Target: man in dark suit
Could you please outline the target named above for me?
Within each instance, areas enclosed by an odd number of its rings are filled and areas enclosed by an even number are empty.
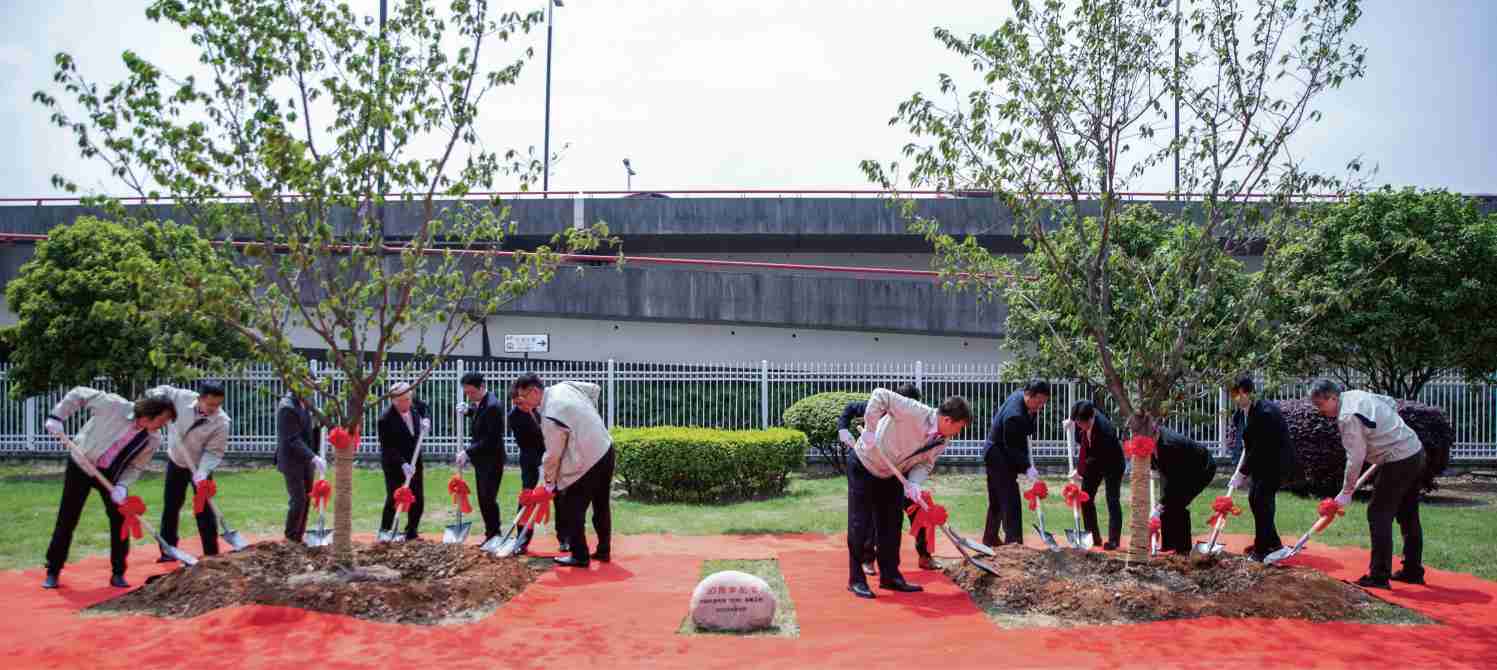
[[[1277,492],[1286,476],[1292,476],[1296,464],[1287,424],[1277,403],[1254,398],[1255,384],[1251,377],[1245,376],[1237,380],[1230,392],[1237,408],[1231,419],[1237,435],[1242,436],[1246,457],[1237,480],[1231,483],[1233,487],[1240,487],[1250,478],[1249,501],[1255,524],[1255,541],[1245,552],[1252,560],[1259,561],[1283,546],[1275,521]]]
[[[459,469],[471,461],[475,472],[477,502],[485,525],[485,541],[502,534],[502,522],[497,501],[506,459],[503,447],[504,425],[503,407],[493,393],[486,391],[485,381],[481,373],[471,372],[462,376],[461,383],[466,402],[459,402],[458,412],[467,415],[470,420],[470,446],[457,452],[454,463]]]
[[[545,450],[544,437],[539,419],[534,410],[529,411],[515,405],[509,412],[507,422],[509,430],[514,436],[519,450],[522,485],[524,489],[532,489],[541,483],[541,468]],[[559,551],[564,554],[570,553],[570,547],[566,540],[570,535],[564,531],[565,523],[558,513],[551,514],[559,544]],[[522,534],[522,543],[518,553],[524,555],[534,534],[533,529]]]
[[[310,401],[290,392],[283,397],[276,409],[278,444],[274,459],[276,467],[283,475],[289,499],[285,536],[288,541],[302,542],[307,522],[310,494],[316,476],[325,470],[326,462],[311,446],[315,442]]]
[[[1022,516],[1018,475],[1022,473],[1032,481],[1038,480],[1038,473],[1030,461],[1028,440],[1035,435],[1037,425],[1036,416],[1046,403],[1051,393],[1049,383],[1043,380],[1032,380],[1022,389],[1009,396],[993,417],[984,455],[987,482],[988,506],[982,543],[992,546],[998,545],[1001,530],[1004,544],[1023,544]]]
[[[381,462],[387,494],[381,520],[381,529],[393,532],[396,510],[394,494],[405,482],[406,477],[410,477],[410,487],[415,499],[408,510],[405,536],[408,541],[418,539],[420,521],[424,508],[424,461],[416,456],[415,449],[418,438],[430,430],[429,414],[425,404],[415,399],[410,386],[402,381],[391,388],[390,404],[377,421],[377,429],[381,453]]]
[[[1168,430],[1161,429],[1157,438],[1157,445],[1152,464],[1162,480],[1161,507],[1161,551],[1174,551],[1182,555],[1189,555],[1193,539],[1188,506],[1214,479],[1216,472],[1215,459],[1207,448],[1181,434]]]
[[[1116,549],[1120,543],[1123,517],[1121,508],[1120,487],[1125,468],[1124,454],[1114,426],[1108,417],[1089,400],[1080,400],[1073,405],[1071,414],[1078,451],[1077,469],[1070,474],[1071,479],[1078,481],[1089,499],[1080,506],[1086,529],[1093,536],[1093,543],[1109,551]],[[1105,481],[1109,519],[1107,540],[1103,543],[1099,530],[1096,502],[1098,489]]]
[[[856,443],[851,431],[854,421],[863,417],[866,413],[867,401],[855,401],[846,405],[838,420],[839,440],[848,450],[855,449]],[[938,570],[943,567],[932,555],[926,541],[926,533],[916,534],[915,545],[919,560],[919,567],[924,570]],[[865,544],[863,567],[865,573],[871,575],[877,574],[877,552],[876,539],[878,535],[876,518],[873,530]],[[899,385],[894,391],[900,395],[918,401],[922,401],[922,394],[914,384],[908,382]],[[905,508],[912,523],[918,510],[915,501],[905,499]],[[874,429],[865,426],[864,431]]]

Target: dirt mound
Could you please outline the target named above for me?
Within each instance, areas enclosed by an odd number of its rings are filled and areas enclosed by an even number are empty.
[[[1065,550],[1054,552],[1009,545],[996,548],[997,555],[991,562],[1001,575],[996,578],[962,561],[949,564],[945,572],[1003,626],[1013,628],[1132,623],[1214,616],[1230,618],[1287,618],[1314,621],[1364,621],[1414,623],[1425,622],[1419,615],[1376,599],[1359,588],[1309,569],[1268,567],[1232,554],[1200,565],[1179,557],[1162,557],[1128,566],[1119,554]]]
[[[539,569],[522,560],[496,559],[473,546],[461,546],[418,541],[354,546],[357,571],[350,573],[336,569],[331,547],[309,548],[301,544],[280,542],[255,544],[243,551],[204,559],[192,568],[185,568],[148,580],[143,587],[89,608],[93,612],[129,613],[188,618],[225,607],[250,604],[292,607],[377,621],[422,624],[465,623],[481,618],[517,595],[534,580]]]

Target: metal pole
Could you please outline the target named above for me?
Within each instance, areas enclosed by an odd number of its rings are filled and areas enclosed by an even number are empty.
[[[385,89],[384,85],[385,77],[383,69],[383,62],[384,42],[386,38],[387,6],[387,0],[380,0],[379,31],[380,39],[382,44],[378,54],[379,62],[380,99],[383,103]],[[384,196],[386,189],[386,182],[385,171],[382,167],[378,173],[377,186],[379,202],[378,213],[380,227],[381,239],[386,236],[386,210],[384,202]],[[382,159],[386,151],[386,133],[382,124],[378,130],[379,147]]]
[[[550,101],[551,91],[551,69],[553,45],[554,2],[547,2],[547,48],[546,71],[544,136],[543,145],[543,198],[548,197],[549,187],[549,161],[550,157],[549,144]]]
[[[1175,143],[1174,158],[1174,190],[1176,199],[1180,198],[1180,155],[1178,142],[1180,134],[1180,81],[1181,77],[1180,68],[1180,0],[1176,0],[1175,31],[1175,42],[1174,46],[1175,56],[1175,85],[1174,138]]]

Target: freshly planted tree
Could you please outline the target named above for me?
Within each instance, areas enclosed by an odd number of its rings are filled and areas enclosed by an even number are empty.
[[[466,200],[504,176],[526,187],[539,173],[540,160],[487,150],[476,122],[485,99],[516,81],[531,51],[500,57],[505,42],[531,29],[542,15],[499,12],[481,0],[452,2],[441,10],[422,0],[399,1],[383,30],[327,0],[159,0],[148,7],[147,17],[186,32],[200,53],[199,74],[173,75],[127,51],[128,78],[102,90],[79,73],[71,56],[58,55],[55,79],[82,110],[81,121],[44,91],[34,97],[52,110],[54,123],[73,132],[84,156],[100,159],[137,195],[175,197],[177,224],[156,227],[162,248],[176,252],[162,263],[166,310],[192,309],[245,336],[293,391],[329,400],[317,409],[320,422],[358,436],[365,413],[384,399],[384,363],[393,346],[414,340],[422,379],[491,313],[550,279],[568,252],[592,250],[607,239],[605,226],[568,230],[535,251],[515,254],[497,251],[516,225],[499,199]],[[344,565],[352,563],[351,514],[352,451],[340,449],[336,459],[335,551]],[[292,345],[297,331],[312,333],[336,372],[336,377],[315,376]],[[385,215],[403,211],[410,226],[392,226]],[[248,192],[247,203],[225,197]]]
[[[1318,115],[1310,106],[1316,96],[1362,74],[1363,49],[1348,42],[1348,32],[1361,14],[1356,0],[1322,0],[1305,4],[1262,0],[1187,1],[1182,11],[1156,0],[1085,0],[1077,2],[1014,0],[1014,17],[993,32],[962,37],[937,28],[935,38],[967,60],[982,83],[964,96],[952,75],[939,76],[940,100],[919,93],[900,105],[891,125],[904,124],[917,140],[903,148],[911,166],[864,161],[864,171],[883,186],[992,191],[1015,213],[1015,229],[1031,251],[1022,263],[941,232],[939,222],[920,217],[914,201],[903,202],[914,229],[931,241],[948,286],[1007,300],[1016,337],[1034,338],[1009,343],[1033,368],[1099,379],[1113,397],[1133,436],[1152,436],[1184,388],[1221,382],[1224,371],[1245,370],[1264,355],[1263,309],[1266,300],[1261,277],[1244,277],[1232,255],[1265,244],[1267,264],[1287,234],[1282,215],[1297,197],[1330,181],[1303,172],[1285,150],[1290,137]],[[1179,188],[1195,201],[1161,220],[1126,208],[1119,194],[1173,157],[1178,157]],[[1148,549],[1148,458],[1133,457],[1131,553],[1145,557]],[[1169,140],[1163,130],[1178,117],[1179,137]],[[1174,96],[1184,108],[1174,116],[1167,105]]]

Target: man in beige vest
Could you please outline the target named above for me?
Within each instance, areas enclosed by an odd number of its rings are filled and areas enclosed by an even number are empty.
[[[546,490],[560,493],[557,499],[557,527],[569,537],[558,538],[569,547],[571,555],[556,557],[556,563],[569,567],[586,567],[592,559],[607,563],[611,558],[611,512],[609,495],[615,467],[615,453],[607,426],[598,409],[600,387],[591,383],[568,381],[546,387],[537,375],[528,373],[514,380],[510,392],[511,402],[522,411],[537,411],[545,444],[542,472]],[[583,522],[588,506],[593,508],[592,522],[597,538],[596,552],[589,555]]]

